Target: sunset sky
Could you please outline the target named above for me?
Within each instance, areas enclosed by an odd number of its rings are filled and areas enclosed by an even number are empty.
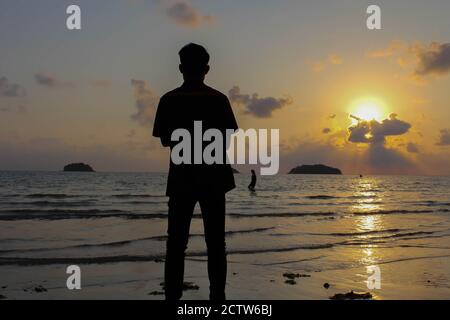
[[[203,44],[211,54],[211,70],[206,82],[229,96],[240,128],[279,128],[281,143],[281,173],[298,164],[322,163],[340,168],[347,174],[417,174],[450,175],[450,2],[446,0],[375,0],[382,10],[382,31],[369,31],[366,27],[366,7],[375,1],[329,0],[302,1],[168,0],[49,1],[1,0],[0,8],[0,170],[60,170],[68,162],[87,162],[99,171],[163,171],[167,169],[168,153],[151,134],[154,113],[160,95],[182,84],[178,68],[178,49],[190,42]],[[66,7],[77,3],[82,9],[82,31],[66,30]]]

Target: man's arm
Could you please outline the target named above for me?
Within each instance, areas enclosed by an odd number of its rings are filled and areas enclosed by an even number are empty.
[[[228,130],[233,130],[233,134],[238,128],[237,122],[236,120],[230,103],[227,97],[223,95],[224,103],[223,101],[224,109],[224,119],[223,117],[224,122],[223,123],[226,135],[226,143],[225,147],[227,151],[230,147],[231,142],[231,138]]]
[[[169,105],[167,103],[166,98],[162,97],[159,102],[156,113],[154,123],[153,132],[153,136],[160,138],[161,144],[165,147],[169,147],[171,142],[168,114],[168,109]]]
[[[224,119],[225,129],[233,129],[235,132],[238,128],[238,125],[236,120],[230,103],[227,97],[225,95],[224,98],[224,102],[225,110]]]

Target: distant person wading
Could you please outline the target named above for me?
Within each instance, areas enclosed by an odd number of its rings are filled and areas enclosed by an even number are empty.
[[[251,175],[252,173],[251,180],[251,181],[249,185],[248,184],[248,189],[253,192],[255,191],[256,181],[257,181],[256,174],[254,170],[251,170]]]

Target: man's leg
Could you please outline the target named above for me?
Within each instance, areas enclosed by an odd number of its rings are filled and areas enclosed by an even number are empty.
[[[219,194],[213,194],[202,196],[200,199],[200,203],[204,225],[205,237],[208,253],[208,272],[210,284],[210,300],[220,301],[225,299],[225,289],[227,269],[225,234],[225,194],[221,193]]]
[[[182,291],[184,272],[184,264],[185,252],[188,242],[190,225],[196,201],[192,198],[181,196],[171,196],[169,200],[168,227],[168,237],[166,245],[165,276],[165,292],[166,300],[179,300],[182,295]]]

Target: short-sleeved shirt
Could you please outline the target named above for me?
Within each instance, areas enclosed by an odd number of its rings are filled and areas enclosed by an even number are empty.
[[[171,151],[176,142],[170,142],[173,131],[177,129],[187,129],[191,135],[191,164],[174,164],[171,158],[167,184],[166,195],[170,196],[177,195],[184,195],[192,193],[213,192],[225,193],[235,188],[234,178],[231,166],[223,161],[223,163],[205,164],[194,164],[194,121],[202,121],[202,134],[208,129],[217,129],[222,132],[223,140],[223,153],[226,157],[225,133],[227,129],[237,130],[238,128],[231,106],[227,97],[220,92],[203,84],[194,86],[184,84],[180,87],[167,93],[161,97],[155,117],[153,132],[153,136],[159,137],[164,144],[170,144]],[[202,142],[202,149],[211,142]]]

